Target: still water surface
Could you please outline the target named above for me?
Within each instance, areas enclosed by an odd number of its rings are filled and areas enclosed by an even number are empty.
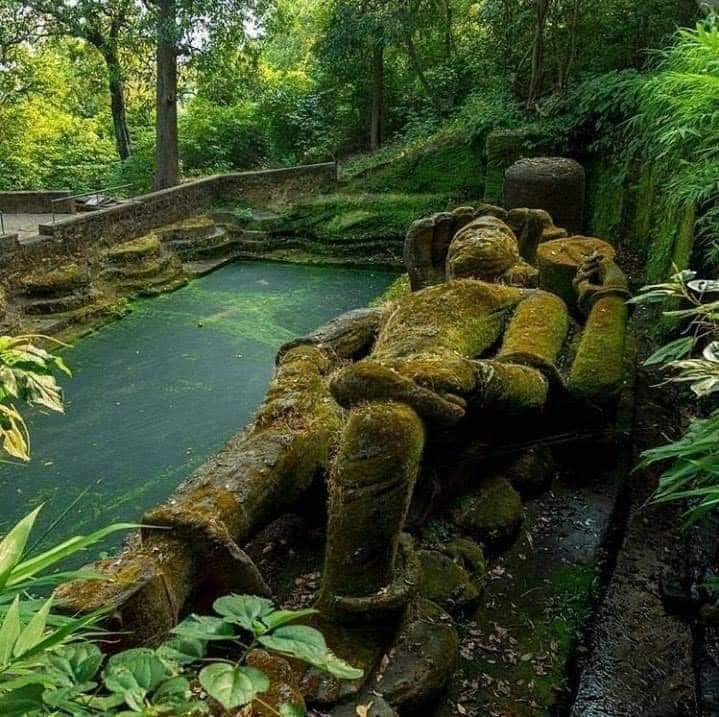
[[[75,376],[63,380],[66,396],[66,416],[34,414],[28,421],[33,439],[33,460],[29,466],[0,465],[0,533],[39,502],[45,502],[40,523],[46,527],[65,511],[83,491],[88,491],[51,534],[54,540],[121,520],[137,520],[146,508],[165,499],[175,486],[251,419],[271,377],[275,352],[284,341],[303,334],[346,310],[366,305],[392,282],[396,275],[392,271],[247,262],[230,265],[174,293],[138,303],[131,315],[81,340],[65,356]]]

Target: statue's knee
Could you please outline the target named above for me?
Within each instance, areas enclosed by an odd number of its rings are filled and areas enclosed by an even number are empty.
[[[403,404],[388,402],[364,404],[351,411],[330,477],[328,531],[321,603],[330,614],[343,597],[352,598],[371,596],[391,586],[396,580],[395,569],[398,545],[421,460],[425,438],[424,424],[412,408]]]
[[[333,483],[350,486],[367,487],[389,480],[399,480],[399,466],[408,470],[419,463],[424,443],[424,427],[416,412],[407,405],[391,402],[379,402],[361,405],[351,411],[343,436],[332,477]]]

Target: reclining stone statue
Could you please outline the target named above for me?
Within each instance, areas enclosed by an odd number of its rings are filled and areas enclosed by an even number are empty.
[[[587,405],[602,411],[622,387],[628,288],[610,245],[596,239],[567,237],[544,211],[463,208],[419,221],[409,231],[405,251],[413,292],[384,306],[350,313],[279,350],[277,372],[253,424],[192,476],[166,503],[143,516],[145,527],[116,557],[97,566],[111,579],[66,585],[59,592],[69,610],[90,610],[109,605],[115,608],[116,626],[137,631],[136,640],[157,643],[197,599],[231,591],[267,594],[270,589],[242,547],[280,514],[292,510],[316,479],[327,476],[329,498],[326,549],[319,606],[327,618],[340,621],[376,619],[399,614],[416,590],[418,569],[411,538],[404,532],[410,504],[424,464],[431,459],[441,467],[446,448],[502,422],[541,431],[542,417],[560,408],[576,418]]]
[[[538,280],[537,273],[520,256],[518,241],[509,227],[495,215],[475,218],[456,233],[446,251],[447,282],[420,290],[390,307],[368,357],[336,371],[330,387],[337,402],[349,411],[329,481],[329,509],[326,556],[320,604],[325,613],[340,619],[386,613],[405,598],[412,581],[397,568],[411,559],[398,553],[403,527],[421,465],[423,450],[433,435],[464,422],[492,421],[505,416],[536,416],[575,394],[583,399],[615,394],[621,384],[627,292],[626,280],[614,261],[612,249],[597,240],[587,240],[590,255],[575,269],[581,308],[589,314],[574,365],[563,375],[558,362],[566,359],[570,314],[564,301],[550,290],[521,288]],[[600,372],[593,369],[598,362],[605,366]]]

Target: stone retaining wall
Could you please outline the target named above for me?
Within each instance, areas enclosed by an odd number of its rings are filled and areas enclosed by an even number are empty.
[[[315,191],[334,186],[337,181],[337,166],[334,162],[282,169],[224,174],[190,181],[172,188],[133,198],[122,204],[108,208],[81,214],[39,227],[39,238],[19,245],[15,249],[0,253],[0,280],[11,290],[21,284],[23,276],[32,271],[51,269],[61,263],[81,259],[109,246],[142,236],[158,227],[186,219],[201,213],[220,201],[245,201],[252,203]]]
[[[61,242],[72,251],[79,245],[98,242],[108,245],[142,236],[155,228],[188,218],[207,209],[215,202],[223,200],[257,200],[282,192],[287,194],[317,189],[337,181],[337,167],[335,162],[282,169],[228,174],[193,180],[168,189],[137,197],[119,205],[59,221],[54,224],[40,226],[40,234]]]
[[[54,211],[59,213],[69,214],[75,214],[75,200],[59,201],[53,204],[53,200],[65,199],[71,197],[71,191],[64,191],[30,191],[0,192],[0,211],[8,213],[50,214]]]

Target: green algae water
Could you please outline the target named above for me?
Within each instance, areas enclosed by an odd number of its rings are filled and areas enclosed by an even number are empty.
[[[28,465],[5,464],[0,467],[0,488],[4,500],[0,516],[0,533],[36,505],[45,502],[41,524],[49,527],[62,513],[67,513],[49,537],[52,541],[119,521],[136,521],[147,508],[165,499],[176,485],[248,423],[262,399],[273,370],[275,352],[282,343],[316,327],[344,311],[364,306],[388,287],[397,274],[387,270],[306,266],[258,262],[233,263],[174,293],[138,303],[130,315],[80,340],[64,355],[74,374],[72,379],[62,378],[66,397],[66,416],[31,414],[28,421],[33,443],[33,461]]]

